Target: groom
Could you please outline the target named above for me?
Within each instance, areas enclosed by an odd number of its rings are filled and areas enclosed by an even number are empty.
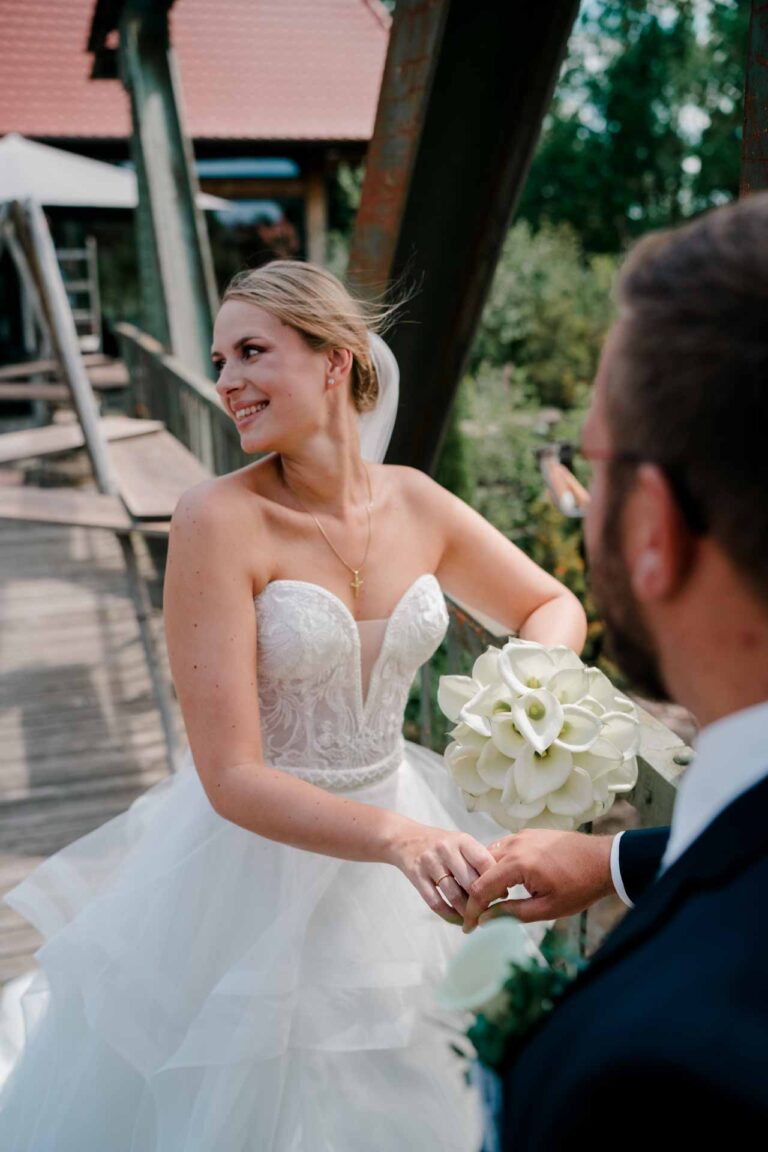
[[[694,759],[679,790],[671,829],[628,831],[618,840],[572,833],[523,833],[494,846],[497,865],[475,882],[467,911],[467,928],[514,883],[523,882],[533,894],[531,902],[508,902],[503,910],[529,920],[575,912],[614,887],[635,907],[614,930],[505,1080],[505,1148],[519,1152],[653,1147],[675,1130],[686,1147],[707,1148],[724,1136],[738,1147],[745,1134],[762,1143],[768,1136],[768,193],[716,210],[675,231],[649,236],[632,253],[621,276],[619,317],[604,350],[581,446],[593,469],[586,537],[594,588],[616,657],[633,683],[647,694],[669,695],[692,711],[701,725]]]

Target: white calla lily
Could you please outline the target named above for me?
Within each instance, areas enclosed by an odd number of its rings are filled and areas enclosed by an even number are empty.
[[[614,801],[614,795],[610,793],[605,800],[600,799],[596,799],[592,805],[585,812],[581,813],[578,819],[580,825],[590,823],[602,816],[610,809]]]
[[[500,649],[489,645],[485,652],[478,657],[473,666],[472,677],[477,684],[484,687],[499,682],[500,678],[499,665]]]
[[[580,707],[584,708],[591,712],[598,717],[602,716],[606,710],[602,704],[593,697],[589,695],[587,695],[578,702]]]
[[[563,722],[563,707],[557,699],[544,689],[536,689],[527,692],[512,703],[511,715],[518,730],[538,753],[544,753],[559,735]]]
[[[462,746],[454,743],[448,746],[444,754],[447,763],[454,779],[462,791],[475,795],[481,795],[490,790],[490,785],[482,779],[477,771],[477,765],[478,755],[474,750],[461,748]]]
[[[594,784],[603,777],[621,767],[623,758],[619,750],[599,736],[588,751],[574,754],[574,763],[588,773]]]
[[[599,669],[592,667],[586,670],[590,681],[589,695],[598,701],[603,707],[606,712],[619,711],[636,715],[636,708],[623,693],[619,692],[604,673]]]
[[[512,763],[509,757],[503,754],[492,741],[487,741],[477,761],[477,772],[492,788],[503,789],[506,781],[511,772]]]
[[[486,715],[475,711],[472,705],[481,693],[485,693],[487,689],[482,689],[471,701],[462,708],[459,714],[460,722],[464,723],[479,735],[488,738],[491,734],[490,720]]]
[[[630,757],[622,762],[620,766],[614,769],[603,777],[606,786],[610,792],[616,794],[629,792],[636,786],[638,777],[638,765],[636,757]]]
[[[605,713],[601,718],[601,737],[618,749],[624,758],[635,756],[638,750],[640,737],[639,720],[623,712],[614,711]]]
[[[500,799],[502,804],[507,811],[511,805],[520,803],[521,801],[514,778],[514,769],[507,776],[505,780]]]
[[[517,728],[511,713],[501,713],[491,717],[491,739],[500,752],[511,759],[516,758],[529,744]]]
[[[591,712],[576,705],[564,705],[563,710],[563,725],[555,743],[559,746],[575,753],[588,751],[598,738],[601,727],[600,721]]]
[[[533,748],[529,747],[516,759],[514,766],[514,781],[521,803],[532,803],[563,786],[571,773],[573,766],[573,755],[566,750],[553,745],[543,754],[537,754]]]
[[[503,917],[480,926],[453,955],[448,964],[443,980],[437,989],[436,998],[441,1007],[450,1011],[482,1012],[489,1020],[504,1010],[509,999],[503,988],[510,977],[512,964],[528,965],[533,957],[543,964],[544,960],[527,935],[512,918]]]
[[[568,647],[563,645],[556,645],[547,649],[553,660],[558,671],[576,669],[584,669],[585,667],[578,654]]]
[[[546,687],[563,705],[570,704],[579,704],[589,692],[589,679],[585,668],[565,668],[554,673],[547,683]]]
[[[479,754],[488,743],[488,737],[482,735],[463,722],[459,722],[448,734],[450,738],[466,748],[475,750]]]
[[[569,816],[576,818],[589,809],[593,802],[593,788],[590,776],[582,769],[575,767],[563,786],[555,792],[551,792],[546,798],[546,805],[550,812],[560,815]]]
[[[510,818],[525,823],[542,813],[546,806],[546,800],[543,798],[531,804],[524,804],[521,802],[517,802],[506,804],[501,800],[505,810]]]
[[[535,828],[567,831],[574,830],[576,823],[573,817],[563,815],[550,812],[549,809],[545,809],[542,813],[526,822],[525,826],[528,828]]]
[[[459,720],[459,714],[464,705],[478,693],[478,685],[470,677],[449,675],[440,677],[437,696],[438,705],[445,716],[454,723]]]
[[[514,698],[508,687],[502,682],[497,682],[483,687],[463,706],[462,713],[468,711],[477,716],[488,718],[497,713],[509,712]]]
[[[498,824],[502,827],[511,830],[518,830],[513,827],[508,814],[501,802],[500,792],[494,789],[474,799],[472,810],[487,814]]]
[[[555,662],[546,649],[538,645],[512,640],[507,643],[501,651],[499,662],[499,671],[506,684],[517,694],[527,693],[531,688],[538,688],[545,684],[556,670]]]

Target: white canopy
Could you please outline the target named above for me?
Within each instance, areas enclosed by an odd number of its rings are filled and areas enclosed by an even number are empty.
[[[37,143],[11,132],[0,140],[0,203],[31,198],[46,206],[74,206],[124,208],[135,208],[137,203],[137,179],[132,170]],[[230,202],[199,192],[197,202],[201,208],[207,210],[229,209]]]

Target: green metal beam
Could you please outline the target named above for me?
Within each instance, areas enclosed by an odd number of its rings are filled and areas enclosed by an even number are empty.
[[[119,15],[119,50],[121,78],[130,95],[133,123],[132,145],[139,187],[137,221],[145,319],[148,329],[189,368],[210,376],[210,346],[216,291],[210,247],[205,222],[196,200],[198,188],[190,142],[184,131],[180,109],[178,76],[169,36],[168,10],[173,0],[126,0]]]
[[[387,459],[431,470],[436,463],[455,392],[463,372],[502,245],[526,175],[578,7],[578,0],[552,0],[545,4],[513,4],[506,0],[397,0],[377,120],[352,251],[350,280],[378,287],[404,276],[419,289],[389,339],[400,363],[402,379],[401,409]]]
[[[741,166],[741,194],[768,189],[768,4],[763,0],[752,0],[745,82],[745,100]]]

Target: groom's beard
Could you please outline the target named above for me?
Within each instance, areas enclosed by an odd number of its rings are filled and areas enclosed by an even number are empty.
[[[621,526],[623,495],[617,491],[609,503],[595,554],[590,554],[590,582],[605,628],[607,653],[615,660],[633,687],[649,699],[663,700],[669,699],[653,640],[644,622],[641,609],[632,591],[629,577],[623,560],[621,544]]]

